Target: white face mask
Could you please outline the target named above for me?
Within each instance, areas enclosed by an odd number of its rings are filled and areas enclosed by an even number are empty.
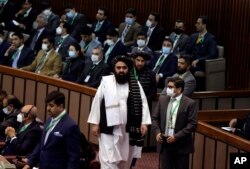
[[[48,49],[48,44],[46,44],[42,43],[42,50],[47,51]]]
[[[162,49],[162,53],[165,54],[169,54],[171,52],[171,48],[167,47],[164,47],[163,45]]]
[[[45,9],[43,12],[43,14],[47,16],[47,17],[51,15],[52,13],[53,12],[49,9]]]
[[[92,54],[91,59],[93,63],[97,63],[99,60],[99,56],[97,55],[93,55]]]
[[[114,41],[110,39],[108,39],[107,41],[106,39],[106,43],[110,46],[112,46],[114,43]]]
[[[146,41],[144,40],[139,39],[138,41],[137,39],[137,43],[138,47],[144,47],[146,45]]]
[[[125,17],[125,23],[128,25],[132,25],[134,21],[133,18]]]
[[[0,44],[3,42],[3,38],[0,37]]]
[[[62,33],[62,28],[61,27],[57,27],[56,32],[56,34],[61,35]]]
[[[168,96],[173,97],[174,95],[174,89],[173,88],[171,89],[167,87],[167,88],[166,92]]]
[[[17,116],[17,121],[21,123],[23,122],[23,117],[21,113],[20,112]]]
[[[71,10],[67,12],[66,15],[68,18],[73,18],[74,16],[74,12]]]
[[[38,23],[35,21],[34,20],[32,27],[34,28],[32,29],[37,29],[38,27]]]
[[[149,20],[146,21],[146,26],[150,28],[152,27],[152,22]]]
[[[68,51],[68,54],[70,58],[76,58],[77,57],[76,52],[77,51]]]
[[[8,115],[12,112],[8,110],[6,106],[5,108],[2,109],[5,114]]]

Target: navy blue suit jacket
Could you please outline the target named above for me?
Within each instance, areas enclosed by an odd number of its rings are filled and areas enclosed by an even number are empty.
[[[165,37],[165,32],[163,28],[159,25],[158,25],[154,28],[153,32],[152,32],[147,45],[152,51],[161,50],[162,46],[162,43]],[[146,26],[144,26],[143,30],[146,34],[148,30],[148,27]]]
[[[24,46],[22,50],[17,63],[17,67],[19,68],[30,65],[33,61],[35,57],[33,50],[30,49]],[[15,52],[14,52],[7,57],[5,57],[4,61],[4,65],[12,67],[13,60],[12,57],[14,53],[15,55]]]
[[[71,44],[76,43],[78,42],[70,35],[66,37],[63,41],[63,42],[60,47],[58,51],[58,52],[60,55],[62,59],[63,62],[67,56],[68,58],[68,49]],[[57,36],[55,39],[55,48],[59,47],[58,46],[57,44],[61,37],[62,36]]]
[[[124,44],[119,40],[114,47],[111,52],[107,61],[107,63],[110,67],[111,69],[112,67],[112,62],[113,58],[117,56],[118,55],[126,55],[127,53],[127,49],[125,45],[124,47]],[[104,47],[104,57],[106,53],[108,51],[109,47],[110,46],[106,45]]]
[[[5,40],[0,44],[0,64],[4,64],[5,56],[4,55],[7,50],[10,46],[10,43]]]
[[[102,43],[103,44],[106,39],[107,31],[112,28],[113,28],[113,26],[111,22],[106,20],[105,20],[99,30],[100,31],[95,31],[96,24],[99,22],[96,21],[93,23],[91,28],[94,33],[95,33],[96,37],[98,37],[98,41]]]
[[[40,143],[37,146],[30,156],[28,160],[28,164],[32,167],[38,163],[40,169],[78,169],[80,161],[80,131],[78,125],[70,118],[68,114],[65,114],[62,118],[53,129],[49,135],[46,143],[44,146],[44,142],[46,133],[46,129],[49,125],[51,121],[51,118],[48,119],[44,127],[44,129]]]

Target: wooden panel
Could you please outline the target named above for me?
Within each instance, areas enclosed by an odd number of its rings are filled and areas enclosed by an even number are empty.
[[[3,75],[2,88],[4,90],[9,94],[12,94],[13,93],[12,88],[13,81],[13,77],[8,75]]]
[[[203,165],[204,149],[203,150],[204,142],[204,137],[203,135],[196,132],[195,135],[195,142],[194,140],[195,146],[195,151],[193,155],[193,169],[201,169]]]
[[[62,88],[60,88],[59,91],[63,93],[65,96],[65,106],[68,110],[69,100],[69,98],[68,100],[69,96],[69,92],[70,94],[69,90]]]
[[[22,102],[24,101],[24,95],[25,83],[25,79],[19,78],[15,77],[17,78],[14,78],[14,90],[13,94]]]
[[[215,161],[214,162],[215,155],[214,157],[215,153],[215,140],[208,138],[206,138],[205,143],[205,155],[204,153],[205,157],[204,164],[204,169],[214,169],[214,163]]]
[[[34,105],[35,104],[36,88],[36,82],[31,80],[26,80],[25,93],[25,101],[24,99],[25,104],[30,104]]]
[[[80,98],[80,93],[72,92],[71,90],[70,95],[69,102],[69,106],[67,107],[69,111],[71,119],[72,118],[78,125],[78,120],[79,116],[78,114],[79,110]]]
[[[47,85],[42,83],[39,83],[38,81],[37,88],[38,89],[40,90],[37,90],[36,100],[37,100],[35,104],[38,110],[38,117],[43,121],[47,120],[46,119],[46,114],[47,110],[46,112],[45,100],[47,93],[46,95],[47,89]]]
[[[225,169],[226,167],[227,153],[226,155],[227,146],[226,144],[219,141],[217,141],[216,157],[216,169]]]
[[[230,169],[230,153],[238,153],[238,149],[234,147],[230,146],[228,146],[228,150],[227,161],[227,169]]]

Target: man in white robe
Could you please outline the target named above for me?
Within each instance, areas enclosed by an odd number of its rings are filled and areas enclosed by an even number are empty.
[[[92,131],[94,135],[98,137],[99,141],[99,150],[100,148],[99,156],[101,164],[101,169],[129,169],[133,158],[140,158],[141,156],[142,145],[136,143],[131,145],[132,136],[130,131],[128,131],[127,124],[131,123],[133,116],[129,116],[131,118],[127,120],[128,113],[132,114],[128,110],[129,102],[128,104],[129,92],[131,92],[131,79],[130,70],[133,64],[132,61],[125,56],[117,56],[113,62],[115,75],[104,76],[92,103],[91,111],[87,122],[92,124]],[[139,82],[135,81],[137,86],[139,86],[139,95],[141,102],[139,110],[141,110],[141,120],[136,120],[136,123],[140,123],[139,126],[140,141],[143,143],[143,138],[147,132],[147,125],[151,125],[151,119],[146,97],[141,86]],[[106,127],[108,128],[112,127],[111,131],[107,135],[107,130],[103,129],[102,121],[102,106],[103,98],[105,101],[104,105],[105,113]],[[138,115],[135,112],[134,116]],[[134,94],[132,97],[136,97]]]

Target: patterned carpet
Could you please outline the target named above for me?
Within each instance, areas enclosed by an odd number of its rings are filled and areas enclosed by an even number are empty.
[[[137,159],[136,165],[131,169],[158,169],[159,167],[159,154],[155,152],[144,152],[142,153],[142,157],[141,159]]]

